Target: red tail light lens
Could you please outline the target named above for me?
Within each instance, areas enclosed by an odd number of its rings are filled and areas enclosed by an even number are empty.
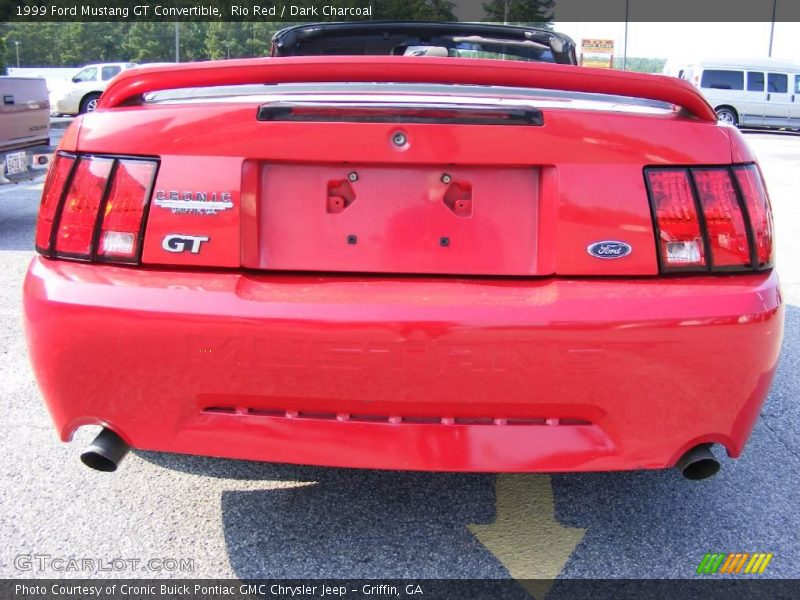
[[[747,165],[733,168],[735,175],[752,224],[756,254],[757,263],[759,267],[767,267],[773,265],[773,234],[774,228],[771,207],[760,173],[756,165]]]
[[[52,227],[65,186],[75,163],[75,157],[58,154],[51,165],[46,180],[39,210],[36,232],[35,243],[37,251],[46,254],[49,250]]]
[[[702,270],[710,271],[752,270],[772,266],[772,218],[768,199],[756,165],[685,168],[646,168],[645,172],[658,240],[659,259],[662,271]]]
[[[751,264],[750,243],[737,193],[727,169],[694,169],[692,173],[694,178],[698,195],[704,216],[711,254],[711,262],[714,268],[721,267],[746,267]]]
[[[658,246],[663,268],[667,270],[677,268],[697,268],[706,266],[705,248],[696,204],[693,195],[687,169],[647,169],[646,175],[657,228]]]
[[[51,256],[89,260],[137,263],[139,257],[144,220],[158,163],[154,160],[101,156],[75,156],[59,153],[52,167],[45,186],[37,228],[36,245],[38,252]]]
[[[97,251],[97,255],[106,257],[110,260],[129,261],[138,257],[140,241],[139,237],[145,209],[149,200],[151,183],[154,177],[156,165],[152,161],[120,160],[117,165],[114,180],[105,207]]]
[[[92,242],[99,207],[103,199],[113,161],[109,159],[91,158],[80,158],[60,213],[56,238],[55,249],[57,255],[79,258],[90,258]]]

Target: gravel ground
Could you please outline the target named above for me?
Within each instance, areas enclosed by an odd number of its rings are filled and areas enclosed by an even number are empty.
[[[484,475],[395,473],[273,465],[136,452],[116,475],[95,473],[79,464],[78,452],[93,434],[82,430],[71,445],[58,442],[28,366],[20,318],[20,289],[28,262],[41,184],[0,187],[0,385],[6,416],[0,423],[0,577],[60,575],[52,570],[23,570],[16,556],[26,554],[103,559],[192,559],[193,571],[159,571],[163,577],[507,577],[507,570],[468,531],[467,524],[492,522],[495,514],[495,476]],[[779,262],[787,308],[785,346],[776,383],[743,457],[735,462],[724,458],[720,475],[703,483],[684,482],[675,472],[618,473],[552,476],[555,515],[562,525],[587,530],[564,569],[562,577],[690,577],[705,552],[760,551],[775,553],[766,575],[788,578],[800,578],[800,507],[797,502],[800,459],[800,267],[800,209],[794,188],[800,167],[800,136],[780,133],[748,133],[747,138],[761,159],[773,200],[777,226]],[[115,575],[149,577],[154,575],[142,564]],[[91,573],[62,573],[74,577]]]

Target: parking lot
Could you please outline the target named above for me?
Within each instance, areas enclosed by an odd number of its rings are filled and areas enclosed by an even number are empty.
[[[357,578],[552,578],[691,578],[705,553],[766,552],[774,554],[764,577],[800,578],[800,507],[797,494],[800,459],[800,201],[795,188],[800,167],[800,136],[786,132],[748,132],[746,137],[760,158],[773,201],[778,241],[778,261],[786,306],[784,349],[776,381],[743,456],[734,462],[723,456],[721,474],[702,482],[685,481],[675,471],[560,475],[490,475],[383,472],[253,463],[139,452],[130,456],[117,474],[98,473],[83,466],[77,457],[94,432],[82,429],[72,444],[62,444],[57,438],[28,364],[21,322],[21,287],[32,246],[41,182],[0,188],[0,388],[5,416],[0,425],[0,540],[0,577],[124,577]],[[59,571],[50,564],[18,558],[35,554],[61,558],[124,559],[123,571]]]

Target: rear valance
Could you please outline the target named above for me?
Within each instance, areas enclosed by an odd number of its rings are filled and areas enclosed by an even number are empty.
[[[133,69],[122,73],[114,80],[101,97],[98,108],[110,108],[137,103],[146,93],[164,90],[234,85],[317,82],[441,83],[547,89],[605,94],[661,101],[679,106],[698,119],[711,122],[716,121],[716,114],[696,88],[686,81],[664,76],[595,69],[566,65],[425,57],[343,56],[328,57],[314,56],[217,61]]]

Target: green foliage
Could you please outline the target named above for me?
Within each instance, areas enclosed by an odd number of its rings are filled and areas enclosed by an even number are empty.
[[[380,20],[414,20],[437,21],[453,21],[457,20],[454,10],[455,3],[448,0],[373,0],[373,19]],[[354,6],[363,6],[363,3],[354,2]]]
[[[185,22],[179,23],[180,33],[180,61],[190,61],[207,60],[208,56],[206,45],[206,39],[209,23],[201,22]],[[173,47],[174,45],[174,23],[173,25]]]
[[[53,24],[60,28],[58,40],[59,44],[58,49],[62,61],[66,64],[77,65],[83,62],[118,62],[127,60],[127,56],[122,47],[129,25],[120,23],[86,23],[77,22]],[[31,24],[41,27],[40,23]],[[83,59],[90,56],[90,60]]]
[[[661,73],[667,59],[651,58],[647,58],[627,57],[625,70],[646,73]],[[617,68],[622,68],[622,57],[615,57],[614,61]]]
[[[139,63],[158,62],[171,62],[175,60],[174,42],[175,38],[175,24],[168,22],[147,22],[139,21],[130,24],[127,34],[121,41],[128,60]],[[185,40],[181,39],[182,45]]]
[[[243,30],[244,23],[222,22],[216,22],[209,25],[207,30],[205,43],[209,58],[214,60],[230,58],[238,58],[246,55],[244,40],[245,36]]]
[[[0,28],[0,75],[6,75],[6,65],[4,59],[6,54],[1,50],[6,47],[6,41],[4,36],[4,32],[2,28]]]
[[[24,67],[78,67],[88,63],[127,61],[142,63],[155,62],[171,62],[175,60],[175,22],[137,22],[117,22],[77,23],[20,22],[0,23],[0,65],[16,66],[15,42],[19,41],[20,65]],[[255,21],[245,22],[180,22],[180,61],[268,56],[273,34],[292,23]],[[456,20],[453,0],[372,0],[375,19]],[[553,0],[508,0],[508,21],[546,26],[552,12]],[[502,22],[505,12],[505,0],[492,0],[484,5],[490,20]],[[336,5],[343,6],[350,1],[356,6],[363,6],[363,0],[343,0]],[[640,70],[633,66],[629,59],[629,69]]]
[[[20,67],[76,67],[95,62],[115,62],[130,61],[139,63],[160,62],[171,62],[175,60],[175,22],[137,22],[130,23],[113,23],[109,22],[83,23],[12,22],[0,24],[0,65],[16,66],[16,47],[15,42],[19,41]],[[179,23],[180,62],[215,59],[265,56],[269,54],[272,35],[290,23],[256,22],[183,22]]]
[[[212,59],[239,58],[265,56],[269,55],[272,36],[279,30],[285,27],[289,23],[251,22],[217,22],[209,24],[204,41],[204,48],[207,58]]]
[[[17,66],[16,51],[18,42],[20,61],[20,66],[70,66],[63,59],[60,49],[57,45],[60,39],[59,33],[63,29],[62,24],[48,23],[6,23],[4,33],[5,43],[2,48],[3,54],[2,60],[8,66]]]
[[[504,23],[510,23],[540,26],[549,22],[553,19],[554,0],[490,0],[483,3],[485,14],[485,21]]]

